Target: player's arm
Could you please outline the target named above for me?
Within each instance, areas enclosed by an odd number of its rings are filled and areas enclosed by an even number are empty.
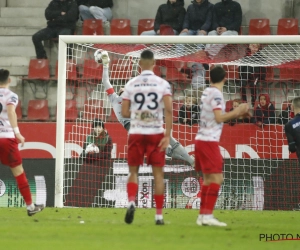
[[[122,104],[122,108],[121,113],[124,118],[130,118],[131,116],[130,110],[131,102],[132,101],[125,99],[127,100],[123,99]]]
[[[21,134],[18,127],[17,120],[17,116],[15,110],[15,106],[11,104],[9,105],[7,105],[7,112],[9,121],[14,131],[16,137],[21,144],[23,148],[25,140],[25,139]]]
[[[293,128],[291,128],[289,123],[288,122],[285,126],[285,133],[287,138],[289,149],[290,152],[292,153],[296,152],[296,143],[293,136],[292,137],[292,133],[291,129]]]
[[[166,123],[165,131],[165,135],[163,139],[161,141],[159,145],[159,146],[161,149],[161,151],[163,151],[168,147],[170,143],[170,139],[172,127],[172,118],[173,120],[172,113],[172,97],[169,95],[165,95],[163,98],[164,105],[165,125]]]
[[[214,113],[215,117],[217,123],[222,123],[228,121],[229,121],[247,113],[249,108],[248,105],[249,104],[239,104],[241,105],[237,108],[227,113],[222,113],[222,110],[217,108],[218,109],[214,109]]]

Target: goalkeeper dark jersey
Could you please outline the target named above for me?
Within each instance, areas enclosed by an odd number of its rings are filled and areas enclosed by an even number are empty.
[[[299,112],[296,116],[285,125],[285,132],[288,142],[289,147],[289,151],[293,153],[296,152],[299,162],[300,160],[300,114]]]

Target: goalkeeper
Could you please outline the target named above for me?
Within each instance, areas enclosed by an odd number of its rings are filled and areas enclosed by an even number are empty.
[[[102,50],[97,50],[94,55],[96,63],[102,62],[103,66],[103,75],[102,79],[105,89],[107,93],[113,109],[119,122],[123,125],[126,130],[129,131],[130,125],[130,118],[125,118],[121,115],[122,99],[121,95],[122,95],[124,89],[122,87],[117,95],[114,90],[109,80],[109,65],[110,59],[107,52]],[[170,139],[170,146],[167,148],[166,153],[167,156],[170,157],[188,162],[190,165],[194,167],[194,159],[190,156],[179,142],[172,137]]]
[[[299,163],[300,161],[300,97],[296,97],[292,102],[292,106],[294,110],[295,117],[288,122],[285,126],[285,132],[288,142],[289,150],[292,154],[296,152],[298,159]]]

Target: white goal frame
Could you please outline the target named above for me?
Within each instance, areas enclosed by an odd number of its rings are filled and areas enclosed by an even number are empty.
[[[188,44],[186,43],[195,44],[203,43],[206,44],[247,44],[251,43],[270,44],[300,44],[300,35],[292,36],[243,36],[165,36],[89,36],[71,35],[65,36],[59,36],[58,72],[57,103],[57,113],[56,136],[56,155],[55,178],[55,207],[63,208],[63,190],[64,168],[64,153],[65,131],[65,111],[66,89],[66,75],[67,53],[67,45],[76,43],[83,44],[95,44],[99,43],[104,44]]]

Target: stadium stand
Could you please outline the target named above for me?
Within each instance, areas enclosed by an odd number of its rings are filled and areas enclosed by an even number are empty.
[[[50,118],[48,104],[48,100],[30,100],[28,104],[27,120],[30,121],[48,121]]]
[[[111,22],[110,31],[110,35],[131,35],[131,32],[130,19],[113,19]]]
[[[270,25],[270,20],[268,19],[262,18],[258,18],[260,19],[251,19],[249,25],[249,35],[269,35],[271,34]]]
[[[298,35],[299,33],[298,23],[298,19],[292,18],[283,18],[278,20],[277,35]]]
[[[28,0],[21,1],[15,0],[7,0],[0,3],[1,8],[0,23],[0,68],[6,68],[10,71],[12,76],[16,76],[22,81],[30,78],[29,69],[31,66],[30,59],[34,57],[35,53],[31,38],[32,34],[46,26],[46,21],[44,15],[44,11],[50,1]],[[252,14],[243,19],[243,29],[246,33],[250,18],[249,34],[276,34],[280,35],[299,34],[298,29],[298,19],[294,18],[278,18],[286,16],[280,8],[280,13],[272,13],[267,6],[262,6],[259,15],[260,19],[250,19],[256,17]],[[113,9],[115,17],[120,17],[125,19],[115,19],[112,23],[111,28],[112,34],[140,34],[143,29],[151,30],[155,14],[156,8],[149,12],[149,8],[144,8],[134,19],[132,14],[135,10],[129,8],[131,0],[120,3],[118,7]],[[298,69],[277,69],[269,67],[266,81],[268,84],[280,82],[282,86],[286,81],[295,84],[299,82]],[[49,56],[48,66],[43,69],[49,70],[49,77],[43,78],[48,80],[57,79],[56,61],[57,57],[57,47],[46,41],[44,45]],[[70,64],[70,67],[75,67],[77,72],[72,70],[67,79],[76,81],[78,78],[77,68]],[[55,102],[49,101],[51,117],[55,117]],[[241,5],[244,13],[248,13],[250,7],[242,0]],[[90,34],[91,30],[87,31],[79,27],[76,34]],[[48,100],[55,99],[56,90],[53,90],[47,98]],[[97,26],[96,31],[97,34],[103,34],[103,29]],[[280,102],[283,101],[281,96],[276,103],[278,109],[280,109]],[[158,5],[161,3],[153,1],[149,6]],[[26,103],[28,102],[23,100],[24,110],[27,110]],[[80,72],[86,81],[88,75]],[[19,96],[22,96],[23,89],[19,90]],[[35,78],[37,72],[33,71]],[[55,85],[52,86],[48,88],[56,88]],[[23,86],[28,89],[28,84]],[[189,82],[191,79],[183,80]],[[43,72],[41,69],[38,73]],[[186,7],[190,3],[186,3]],[[236,73],[228,73],[234,75]],[[113,25],[116,21],[116,26]],[[26,89],[25,93],[29,92]]]
[[[138,22],[138,26],[137,35],[140,35],[142,32],[152,30],[154,29],[154,21],[156,20],[152,19],[140,19]]]
[[[90,19],[86,19],[88,20],[84,20],[83,24],[83,28],[82,35],[104,35],[103,29],[102,20]]]

